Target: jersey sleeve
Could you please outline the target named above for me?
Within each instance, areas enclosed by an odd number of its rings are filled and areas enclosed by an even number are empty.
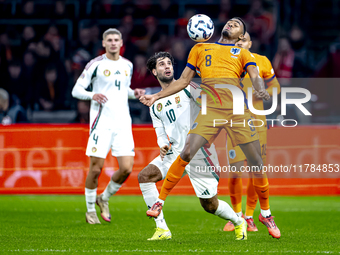
[[[72,91],[72,96],[78,99],[83,100],[91,100],[93,96],[95,93],[94,92],[86,91],[86,90],[91,83],[92,79],[93,73],[96,72],[96,66],[94,69],[91,65],[91,67],[87,69],[85,66],[85,68],[80,76],[77,80],[75,85]]]
[[[267,57],[264,57],[263,66],[263,77],[267,85],[268,86],[267,91],[271,97],[273,94],[273,88],[277,88],[277,94],[281,93],[280,92],[280,85],[275,75],[274,70],[271,64],[271,63]]]
[[[196,72],[197,63],[198,57],[198,50],[197,43],[191,50],[188,57],[187,64],[186,66],[190,68],[191,69]]]
[[[150,112],[150,114],[152,121],[154,129],[155,128],[159,127],[163,127],[163,124],[160,118],[156,115],[155,108],[155,104],[154,104],[149,108]]]
[[[166,145],[169,145],[169,141],[166,133],[164,127],[157,127],[159,128],[155,128],[155,130],[157,137],[157,143],[160,148],[161,148]]]
[[[201,91],[200,87],[201,86],[196,83],[191,81],[187,88],[186,88],[190,93],[191,98],[195,101],[197,101],[197,100],[200,96]]]
[[[163,123],[160,119],[156,114],[155,109],[155,105],[153,105],[148,109],[150,109],[150,113],[153,125],[153,128],[154,126],[157,137],[157,143],[160,148],[164,146],[169,144],[168,137],[167,137]]]
[[[257,66],[256,61],[254,55],[249,52],[248,50],[242,49],[241,51],[241,55],[240,60],[244,70],[247,70],[247,67],[251,65],[256,66]]]
[[[127,80],[128,94],[128,98],[131,99],[136,99],[135,95],[134,94],[134,90],[133,90],[129,87],[131,86],[131,82],[133,71],[133,65],[130,61],[128,64],[128,65],[130,73],[128,78]]]

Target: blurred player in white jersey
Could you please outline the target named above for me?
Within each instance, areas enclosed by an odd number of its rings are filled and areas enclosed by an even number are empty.
[[[100,208],[102,217],[105,221],[110,222],[111,218],[108,205],[108,201],[111,196],[116,193],[132,171],[134,159],[134,143],[132,134],[131,119],[128,104],[128,98],[138,98],[146,92],[141,89],[132,90],[130,86],[133,67],[132,63],[128,60],[119,55],[123,43],[122,36],[119,30],[110,28],[103,33],[103,39],[102,44],[105,49],[106,53],[90,61],[77,81],[72,92],[73,97],[83,100],[91,100],[90,121],[90,134],[87,146],[86,153],[90,158],[90,168],[86,179],[85,188],[85,195],[87,208],[86,217],[86,221],[90,224],[100,224],[95,208],[96,203]],[[114,172],[109,183],[103,193],[97,197],[98,178],[101,173],[105,159],[111,148],[112,156],[116,157],[120,168]]]
[[[156,101],[150,108],[150,112],[155,130],[157,135],[157,142],[160,148],[160,156],[157,157],[139,173],[138,178],[145,202],[149,208],[154,204],[158,197],[159,193],[156,187],[156,182],[163,180],[167,174],[169,168],[173,162],[182,151],[186,140],[187,134],[192,126],[195,119],[200,111],[200,107],[196,104],[196,100],[200,95],[200,90],[197,84],[191,82],[185,89],[175,94]],[[214,214],[226,220],[230,220],[238,225],[245,220],[237,216],[226,202],[217,199],[217,189],[219,178],[218,173],[211,171],[211,167],[219,167],[218,158],[213,143],[210,148],[201,147],[195,155],[189,165],[186,166],[185,172],[189,177],[197,197],[199,198],[202,206],[207,212]],[[158,80],[164,90],[170,83],[174,81],[173,64],[173,58],[168,52],[159,52],[149,59],[147,63],[147,67]],[[164,240],[171,239],[172,235],[164,219],[163,210],[155,219],[156,225],[156,231],[152,237],[147,240]],[[243,237],[246,237],[246,225],[243,224],[244,233]],[[197,169],[201,167],[201,171]]]

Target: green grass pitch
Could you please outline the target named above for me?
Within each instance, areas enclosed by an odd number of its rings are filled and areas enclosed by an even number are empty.
[[[93,254],[126,253],[138,254],[143,253],[191,254],[198,253],[204,254],[209,253],[246,254],[276,254],[281,253],[290,254],[313,253],[340,254],[340,197],[270,197],[271,209],[282,235],[279,240],[272,238],[268,233],[267,228],[258,221],[259,207],[255,212],[255,223],[260,231],[248,233],[248,241],[235,241],[234,232],[223,232],[224,220],[203,211],[197,198],[193,196],[169,196],[164,207],[165,218],[173,236],[172,240],[164,241],[146,241],[154,232],[154,220],[146,217],[146,206],[141,196],[113,196],[110,200],[110,208],[113,219],[111,223],[104,222],[100,217],[102,225],[90,225],[85,222],[85,196],[62,196],[50,195],[32,196],[0,195],[0,254],[77,254],[82,253]],[[229,197],[223,196],[219,198],[229,202]]]

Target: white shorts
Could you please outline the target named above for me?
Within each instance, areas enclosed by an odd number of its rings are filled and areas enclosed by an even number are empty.
[[[190,163],[186,167],[183,176],[188,175],[197,197],[206,199],[211,198],[217,194],[217,188],[219,180],[219,176],[217,173],[210,171],[204,171],[198,170],[198,167],[202,168],[213,165],[217,167],[219,164],[216,152],[210,156],[205,157],[207,158],[197,159],[193,158]],[[164,179],[170,167],[179,154],[174,154],[166,156],[162,162],[160,156],[156,157],[150,164],[152,164],[158,167],[162,175],[162,180]]]
[[[131,125],[124,129],[120,129],[119,131],[107,129],[94,129],[90,134],[87,146],[86,153],[87,156],[92,156],[100,158],[106,158],[107,154],[111,148],[111,155],[116,157],[125,156],[135,156],[134,147],[134,142],[133,138]]]

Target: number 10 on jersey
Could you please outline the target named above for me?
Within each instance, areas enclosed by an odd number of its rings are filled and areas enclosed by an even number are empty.
[[[175,120],[176,122],[176,118],[175,113],[173,109],[171,109],[170,111],[169,109],[169,113],[167,110],[166,114],[168,118],[170,123],[174,122]]]

